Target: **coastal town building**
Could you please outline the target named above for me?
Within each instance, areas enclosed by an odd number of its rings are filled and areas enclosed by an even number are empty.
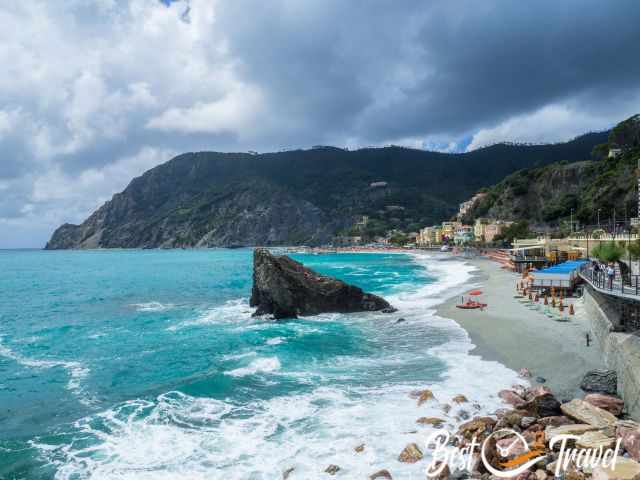
[[[484,241],[487,243],[492,243],[498,235],[502,234],[504,230],[514,222],[512,222],[498,220],[493,222],[486,224],[484,228]]]
[[[489,222],[488,219],[483,218],[479,218],[475,220],[474,229],[474,236],[476,242],[485,242],[485,230],[486,226]]]
[[[475,194],[472,198],[464,202],[459,205],[459,209],[457,217],[460,221],[477,203],[488,194],[481,192]]]
[[[456,221],[457,222],[442,222],[442,241],[451,240],[454,238],[456,229],[462,224]]]
[[[442,244],[442,229],[437,226],[432,226],[430,227],[426,227],[420,230],[416,239],[417,246],[430,247],[436,245]]]
[[[363,229],[368,225],[369,220],[369,216],[365,215],[362,215],[355,224],[356,228]]]
[[[474,227],[466,225],[461,225],[456,228],[454,235],[454,241],[456,245],[462,245],[470,243],[474,241],[475,239],[474,231]]]
[[[610,148],[609,150],[608,157],[611,158],[615,158],[622,154],[622,149],[620,148]]]

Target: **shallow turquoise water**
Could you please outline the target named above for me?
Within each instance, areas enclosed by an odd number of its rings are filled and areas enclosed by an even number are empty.
[[[282,322],[251,318],[248,302],[251,286],[251,250],[151,250],[147,251],[0,251],[3,300],[0,306],[0,478],[279,478],[279,469],[288,462],[305,462],[329,437],[338,442],[352,434],[366,435],[368,415],[376,415],[377,402],[363,413],[357,403],[376,400],[370,395],[390,395],[397,389],[405,399],[407,386],[442,380],[448,366],[429,351],[461,337],[460,333],[436,324],[393,326],[397,317],[379,314],[332,315]],[[394,299],[411,294],[437,282],[438,274],[406,255],[374,254],[336,254],[328,255],[299,255],[295,258],[320,271]],[[282,454],[282,449],[302,439],[310,445],[307,450]]]

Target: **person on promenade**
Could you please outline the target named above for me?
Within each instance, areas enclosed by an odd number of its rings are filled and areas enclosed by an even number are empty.
[[[608,276],[609,289],[613,289],[613,283],[615,275],[615,270],[612,265],[613,264],[609,264],[606,270],[607,278]]]

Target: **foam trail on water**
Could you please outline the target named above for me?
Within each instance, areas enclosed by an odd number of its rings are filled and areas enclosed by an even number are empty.
[[[242,377],[259,373],[267,373],[280,370],[281,366],[280,360],[276,357],[268,357],[266,358],[260,358],[253,361],[247,367],[243,367],[224,373],[227,375],[237,377]]]
[[[389,301],[400,310],[395,314],[329,315],[292,322],[290,329],[298,335],[276,348],[287,347],[309,335],[317,334],[324,323],[343,322],[386,340],[381,350],[372,355],[336,355],[319,368],[312,362],[306,371],[293,372],[275,355],[252,358],[244,351],[225,356],[225,360],[246,359],[247,365],[224,373],[230,381],[242,382],[249,377],[263,375],[305,382],[310,390],[240,403],[210,398],[198,398],[172,391],[151,400],[133,400],[78,422],[76,426],[86,441],[60,445],[36,444],[43,456],[57,466],[57,480],[70,480],[79,478],[137,480],[176,479],[271,480],[281,478],[284,470],[295,468],[292,478],[317,479],[327,477],[323,470],[330,464],[340,465],[343,478],[366,478],[379,469],[389,469],[395,479],[424,479],[426,460],[416,464],[403,464],[396,459],[407,443],[416,442],[429,458],[427,439],[434,428],[415,424],[422,415],[444,418],[448,430],[455,431],[461,413],[485,415],[502,406],[497,391],[519,381],[517,374],[496,362],[490,362],[469,354],[473,346],[466,332],[452,320],[435,316],[434,307],[448,297],[470,288],[473,267],[461,261],[440,261],[435,257],[416,255],[413,259],[438,278],[437,282],[390,296]],[[358,373],[376,369],[394,373],[419,361],[428,370],[431,355],[447,365],[444,373],[427,381],[359,383]],[[197,319],[195,325],[219,324],[249,319],[246,302],[235,302],[210,310]],[[421,350],[402,349],[423,332],[446,332],[444,345]],[[410,392],[425,388],[431,389],[436,399],[419,406]],[[245,323],[237,327],[247,330],[273,327],[273,322]],[[450,400],[458,394],[464,394],[470,401],[460,406]],[[275,350],[279,336],[258,344]],[[365,444],[364,453],[355,453],[354,447]],[[404,317],[407,323],[394,325],[398,317]],[[453,407],[447,414],[443,409],[444,403]]]
[[[85,392],[81,382],[89,375],[90,369],[78,362],[72,361],[50,360],[39,360],[26,357],[12,350],[2,343],[2,336],[0,336],[0,356],[11,359],[23,366],[35,369],[49,369],[57,367],[61,367],[65,369],[70,376],[65,388],[76,395],[81,403],[85,405],[91,405],[92,401],[88,397]]]
[[[231,323],[236,324],[240,322],[248,322],[252,321],[251,315],[253,311],[250,307],[247,299],[243,298],[228,301],[221,305],[202,312],[196,319],[184,321],[178,324],[168,327],[168,331],[177,331],[186,328],[213,325],[225,323]]]
[[[172,304],[164,304],[160,302],[154,301],[149,302],[135,304],[131,304],[131,307],[135,308],[138,312],[159,312],[169,310],[176,306]]]

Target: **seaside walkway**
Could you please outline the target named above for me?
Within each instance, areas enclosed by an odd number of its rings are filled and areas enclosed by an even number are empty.
[[[622,280],[621,274],[617,270],[614,282],[610,285],[605,272],[599,271],[595,272],[591,265],[585,265],[579,272],[581,278],[597,291],[607,295],[611,295],[630,300],[636,301],[640,301],[640,279],[638,275],[631,275],[631,284],[625,284]]]

